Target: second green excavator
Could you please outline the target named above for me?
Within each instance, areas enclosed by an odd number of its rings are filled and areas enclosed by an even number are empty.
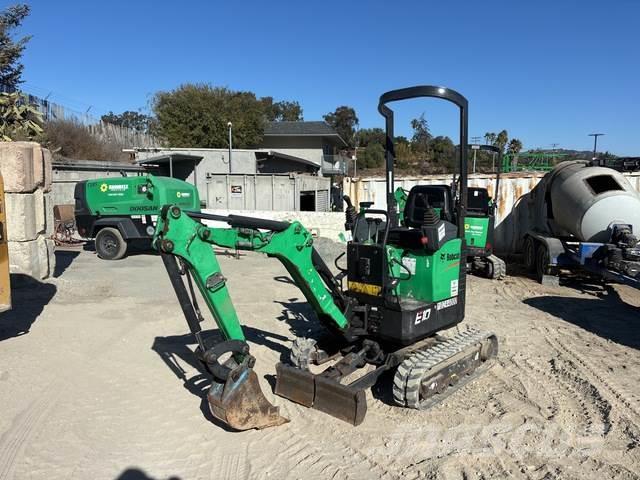
[[[384,372],[393,371],[393,400],[402,407],[424,409],[447,396],[483,371],[498,352],[497,337],[471,328],[445,338],[437,333],[457,325],[464,320],[466,287],[464,222],[467,206],[467,150],[460,149],[459,176],[459,199],[455,204],[457,220],[443,219],[419,189],[410,193],[400,226],[394,192],[394,117],[387,103],[419,97],[432,97],[454,103],[460,112],[460,145],[467,145],[467,100],[457,92],[443,87],[421,86],[387,92],[380,97],[378,108],[386,123],[387,210],[375,210],[362,205],[359,212],[347,199],[346,226],[353,238],[347,245],[346,262],[339,257],[335,261],[340,273],[334,275],[314,248],[312,234],[298,222],[280,222],[234,215],[224,216],[184,211],[177,205],[165,205],[158,219],[154,243],[163,260],[189,326],[198,344],[196,354],[213,379],[207,395],[212,415],[236,430],[273,426],[287,421],[263,395],[253,368],[255,364],[212,246],[219,246],[261,252],[281,262],[320,320],[332,334],[332,341],[321,349],[313,339],[295,339],[290,361],[277,364],[275,393],[292,401],[319,410],[358,426],[366,415],[366,390],[376,384]],[[197,304],[193,284],[199,290],[224,340],[209,342],[201,335],[202,316]],[[225,222],[224,228],[206,226],[203,221]]]

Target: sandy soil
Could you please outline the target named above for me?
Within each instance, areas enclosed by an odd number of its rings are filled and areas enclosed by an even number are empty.
[[[19,290],[14,311],[0,316],[0,479],[143,479],[147,478],[278,479],[442,478],[447,479],[517,478],[536,479],[569,478],[640,478],[640,299],[637,291],[623,288],[580,290],[578,282],[563,287],[542,287],[526,277],[510,276],[503,282],[471,279],[466,323],[496,332],[500,341],[500,354],[494,368],[429,411],[420,412],[391,406],[386,383],[370,393],[368,418],[358,428],[274,396],[271,388],[276,362],[286,353],[293,337],[317,332],[310,310],[295,287],[284,281],[286,272],[275,260],[251,254],[240,259],[220,258],[241,318],[246,325],[263,391],[292,422],[265,431],[229,432],[211,422],[204,398],[208,380],[197,369],[188,349],[194,347],[158,257],[139,255],[117,262],[102,262],[89,252],[59,254],[59,276],[48,283]]]

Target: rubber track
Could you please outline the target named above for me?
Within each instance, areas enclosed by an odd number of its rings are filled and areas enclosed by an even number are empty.
[[[492,279],[499,279],[497,280],[503,279],[506,275],[506,264],[503,260],[498,257],[494,255],[491,255],[486,259],[493,264],[493,274]]]
[[[420,409],[427,408],[436,402],[420,402],[420,382],[427,372],[453,356],[489,337],[494,334],[471,328],[427,349],[415,352],[403,361],[398,367],[394,377],[393,394],[396,403],[409,408]]]

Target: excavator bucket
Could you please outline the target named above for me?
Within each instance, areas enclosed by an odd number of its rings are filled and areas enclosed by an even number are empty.
[[[341,384],[334,379],[320,375],[315,375],[311,372],[280,363],[276,367],[277,376],[275,393],[299,404],[316,409],[356,426],[363,422],[367,409],[365,391]]]
[[[210,410],[213,416],[235,430],[261,429],[286,423],[290,421],[279,414],[279,408],[272,405],[265,397],[260,387],[256,373],[250,368],[244,368],[232,372],[224,383],[214,380],[207,394]]]

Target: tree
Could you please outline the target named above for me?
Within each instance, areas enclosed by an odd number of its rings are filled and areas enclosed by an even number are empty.
[[[497,147],[501,151],[499,152],[504,152],[505,147],[507,144],[509,139],[507,130],[503,130],[498,133],[494,142],[493,145]]]
[[[21,25],[23,21],[30,13],[30,6],[23,4],[19,4],[9,7],[0,13],[0,90],[11,92],[15,91],[20,83],[22,83],[21,76],[24,67],[20,60],[27,43],[31,37],[26,36],[19,39],[15,39],[12,32]]]
[[[260,101],[264,108],[265,116],[268,121],[303,121],[303,109],[297,101],[284,101],[274,102],[272,97],[262,97]]]
[[[0,123],[0,141],[26,140],[30,140],[42,133],[42,116],[39,110],[34,106],[29,104],[28,97],[18,92],[8,93],[2,92],[0,95],[0,117],[2,120]]]
[[[496,134],[492,132],[488,132],[484,134],[485,142],[488,145],[494,145],[494,144],[496,140]]]
[[[251,148],[261,144],[265,119],[264,106],[252,92],[233,91],[223,87],[216,87],[206,84],[185,84],[172,91],[155,93],[152,103],[152,109],[157,119],[152,132],[167,141],[169,146],[180,147],[223,148],[228,146],[228,121],[233,123],[232,134],[233,146],[237,148]]]
[[[377,168],[382,166],[384,162],[384,147],[378,143],[371,143],[365,148],[363,158],[363,164],[362,162],[364,168]]]
[[[429,151],[429,143],[432,137],[428,124],[423,112],[420,117],[412,120],[411,123],[411,127],[414,132],[412,138],[412,146],[419,152],[425,154]]]
[[[369,129],[361,129],[357,132],[356,136],[356,140],[359,147],[365,147],[372,143],[376,143],[384,146],[386,141],[385,131],[380,128],[371,128]]]
[[[448,169],[454,166],[456,161],[456,148],[452,140],[447,136],[439,136],[432,139],[430,146],[433,156],[434,161],[439,165]]]
[[[349,146],[354,146],[355,142],[355,128],[359,123],[359,121],[355,111],[352,107],[346,106],[340,106],[333,112],[323,116],[324,120],[332,127]]]
[[[405,138],[398,141],[398,137],[396,137],[395,150],[396,166],[397,164],[398,169],[404,169],[409,167],[415,160],[415,156],[411,150],[410,142]]]
[[[521,150],[522,150],[523,146],[522,142],[518,139],[514,138],[509,143],[507,149],[507,154],[513,155],[514,156],[518,155]]]
[[[126,111],[120,114],[116,114],[110,111],[108,114],[102,116],[101,119],[103,122],[112,124],[135,130],[141,132],[148,132],[152,119],[150,116],[134,111]]]

